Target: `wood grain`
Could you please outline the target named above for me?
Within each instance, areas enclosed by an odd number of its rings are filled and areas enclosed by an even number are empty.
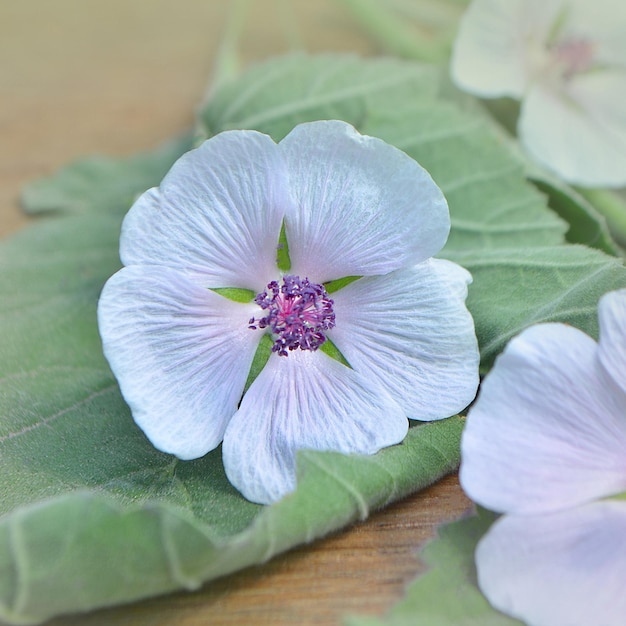
[[[194,108],[205,91],[228,13],[228,2],[204,0],[107,0],[32,0],[0,3],[0,235],[7,235],[29,223],[18,207],[19,188],[27,181],[48,174],[72,159],[88,153],[123,155],[150,148],[191,126]],[[50,623],[55,626],[260,625],[337,625],[346,613],[380,614],[401,597],[406,583],[421,569],[414,551],[433,534],[436,524],[458,516],[470,507],[454,475],[425,491],[392,506],[351,529],[216,582],[193,594],[182,593],[81,616],[59,618]],[[376,52],[333,1],[295,0],[291,2],[255,0],[243,44],[244,63],[286,51],[288,40],[298,42],[309,51],[336,50],[368,54]]]

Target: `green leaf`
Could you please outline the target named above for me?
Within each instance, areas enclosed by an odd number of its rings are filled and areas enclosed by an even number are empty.
[[[270,135],[278,142],[298,123],[323,119],[340,119],[348,121],[358,127],[362,126],[371,111],[404,104],[415,99],[432,99],[438,88],[437,74],[428,67],[391,59],[376,59],[365,62],[356,56],[323,54],[314,56],[294,54],[251,67],[240,79],[225,86],[200,112],[200,136],[207,137],[227,129],[240,128],[257,129]]]
[[[520,626],[522,623],[499,612],[492,608],[477,587],[474,560],[474,550],[479,540],[494,520],[494,515],[486,511],[480,511],[478,516],[472,516],[440,527],[437,539],[428,544],[420,555],[429,569],[408,587],[405,598],[395,605],[384,619],[352,617],[345,621],[346,626],[414,626],[418,625],[441,626]]]
[[[52,176],[40,179],[27,185],[22,191],[22,204],[26,212],[33,214],[54,211],[106,211],[124,213],[131,205],[138,194],[159,183],[177,157],[191,148],[191,136],[185,136],[168,143],[151,153],[144,153],[121,159],[97,155],[80,159],[64,168]]]
[[[97,337],[82,337],[85,350],[69,350],[35,369],[4,374],[3,382],[10,381],[12,395],[3,406],[3,431],[0,437],[0,466],[4,489],[0,510],[0,618],[12,623],[36,623],[57,614],[123,602],[180,588],[195,589],[204,581],[265,560],[275,554],[367,516],[368,512],[430,483],[459,464],[458,447],[462,424],[459,418],[412,428],[405,442],[369,458],[305,452],[300,455],[298,491],[273,507],[264,508],[247,502],[236,493],[224,475],[219,450],[196,461],[183,463],[154,449],[138,431],[98,351]],[[88,328],[94,303],[86,304],[74,319]],[[70,330],[50,319],[48,330],[71,338]]]
[[[549,206],[569,224],[569,229],[566,234],[567,241],[571,243],[579,243],[602,250],[608,254],[617,256],[621,253],[611,234],[605,217],[588,201],[580,194],[561,181],[551,176],[544,175],[540,176],[535,173],[530,179],[548,198]]]
[[[547,321],[559,321],[571,324],[597,338],[598,329],[596,312],[598,300],[605,292],[626,286],[626,271],[622,260],[583,246],[566,244],[564,238],[568,225],[547,207],[546,198],[525,180],[526,164],[517,151],[482,114],[460,109],[453,102],[435,101],[416,103],[402,111],[371,113],[361,131],[380,137],[402,149],[424,166],[443,190],[449,203],[452,227],[449,239],[440,255],[466,267],[473,275],[467,304],[474,318],[481,354],[482,370],[486,371],[509,339],[531,324]]]
[[[577,188],[577,192],[594,211],[600,214],[608,226],[608,230],[615,240],[621,247],[618,252],[626,256],[626,202],[622,193],[609,189],[597,189]]]
[[[558,247],[546,247],[459,252],[448,250],[446,256],[467,268],[474,276],[474,284],[470,290],[467,304],[474,316],[481,352],[483,368],[487,368],[509,340],[531,324],[558,321],[574,325],[593,337],[598,338],[597,302],[603,294],[626,284],[624,265],[620,260],[582,246],[567,245]]]
[[[429,484],[458,465],[461,419],[455,418],[412,428],[404,443],[367,458],[304,452],[299,457],[299,490],[276,505],[265,508],[246,502],[225,480],[219,449],[197,461],[181,462],[154,449],[135,426],[101,352],[95,314],[98,295],[106,278],[118,268],[118,237],[122,214],[134,196],[158,182],[169,163],[189,145],[184,142],[159,152],[120,161],[79,162],[25,192],[25,201],[33,211],[55,209],[60,215],[44,219],[0,245],[0,384],[0,475],[0,618],[13,623],[36,623],[53,615],[118,603],[181,588],[191,588],[365,517],[369,511]],[[438,96],[439,72],[427,67],[388,59],[365,61],[343,56],[293,57],[261,65],[220,91],[200,115],[206,135],[228,128],[249,127],[271,133],[278,140],[299,122],[336,116],[400,146],[427,166],[448,197],[454,227],[443,255],[467,264],[475,276],[468,303],[475,317],[486,367],[513,332],[539,319],[560,319],[593,331],[597,301],[602,292],[626,284],[624,269],[616,259],[562,242],[566,225],[547,208],[544,197],[524,180],[523,166],[484,118],[462,110]]]
[[[516,138],[516,131],[520,109],[520,102],[507,98],[480,100],[457,89],[453,84],[446,82],[444,89],[447,96],[464,109],[473,113],[483,113],[492,128],[509,147],[513,153],[524,165],[526,178],[538,188],[546,196],[549,207],[570,226],[564,236],[569,243],[578,243],[593,247],[615,256],[624,255],[617,244],[619,232],[624,232],[624,223],[613,224],[604,213],[585,196],[585,191],[575,189],[532,159]],[[612,210],[609,215],[616,213]]]

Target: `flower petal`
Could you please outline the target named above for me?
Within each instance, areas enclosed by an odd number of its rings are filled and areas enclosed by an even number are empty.
[[[333,294],[337,326],[327,333],[354,369],[367,378],[379,381],[397,401],[410,418],[428,420],[445,418],[466,407],[474,398],[478,384],[479,353],[472,318],[465,305],[468,283],[472,281],[469,273],[450,261],[431,259],[418,265],[380,277],[366,277],[352,283]]]
[[[286,215],[285,222],[293,273],[320,282],[352,275],[382,274],[427,259],[442,248],[447,238],[450,226],[447,204],[442,193],[425,170],[404,153],[378,139],[361,135],[350,125],[337,121],[324,121],[298,125],[278,146],[287,163],[295,210]]]
[[[135,203],[124,220],[120,245],[120,254],[124,264],[160,265],[184,270],[203,286],[244,288],[260,291],[276,273],[276,248],[287,203],[287,184],[284,168],[276,145],[268,136],[252,131],[232,131],[219,134],[180,158],[163,180],[159,188],[147,191]]]
[[[571,183],[587,186],[626,186],[626,116],[615,107],[626,98],[626,75],[621,80],[618,73],[598,72],[597,76],[590,74],[572,80],[567,91],[560,91],[557,86],[538,85],[530,90],[522,105],[518,128],[518,133],[523,144],[533,157]],[[620,98],[611,106],[610,99],[615,97]]]
[[[488,599],[497,609],[514,616],[533,626],[588,626],[592,625],[623,626],[626,614],[626,595],[623,590],[626,577],[626,503],[617,501],[592,503],[564,511],[540,516],[506,516],[495,523],[479,544],[476,553],[479,586]]]
[[[345,453],[373,454],[382,448],[403,441],[408,429],[408,422],[402,410],[381,388],[371,385],[354,371],[322,353],[297,350],[284,357],[273,355],[243,398],[240,408],[229,424],[224,438],[223,451],[224,466],[229,480],[249,500],[261,503],[272,503],[294,489],[296,484],[295,456],[298,449],[330,450]]]
[[[560,324],[542,324],[529,328],[510,342],[483,383],[477,401],[470,411],[462,440],[461,484],[473,500],[495,511],[532,513],[556,510],[626,490],[626,396],[602,375],[597,359],[597,344],[589,337],[575,328]]]
[[[603,366],[615,382],[626,395],[626,289],[621,289],[604,295],[600,301],[599,308],[600,337],[598,355]]]
[[[626,40],[624,36],[624,24],[626,24],[626,3],[611,0],[567,0],[567,17],[560,33],[561,39],[569,38],[573,39],[588,38],[594,43],[594,56],[600,63],[620,67],[626,70]]]
[[[463,17],[453,49],[451,71],[453,80],[461,88],[482,97],[495,97],[508,96],[521,99],[534,73],[536,60],[548,38],[548,34],[562,4],[561,0],[474,0]]]
[[[209,290],[198,287],[183,274],[166,268],[142,266],[129,266],[121,270],[106,283],[99,302],[98,319],[105,353],[135,420],[156,448],[184,459],[197,458],[216,447],[222,439],[226,424],[236,411],[260,335],[248,329],[248,319],[258,307],[230,301]]]

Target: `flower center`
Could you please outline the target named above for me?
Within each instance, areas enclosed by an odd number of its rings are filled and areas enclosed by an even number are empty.
[[[254,300],[267,314],[260,319],[250,318],[249,328],[255,330],[269,328],[273,336],[274,343],[271,350],[282,356],[288,356],[287,350],[317,350],[326,340],[325,332],[335,326],[335,314],[333,310],[333,302],[323,285],[310,282],[307,277],[303,279],[294,275],[288,275],[283,278],[281,286],[276,280],[267,284],[267,290],[257,294]]]
[[[594,63],[594,45],[592,41],[582,38],[570,38],[562,41],[551,48],[550,52],[553,60],[560,69],[562,77],[567,80],[579,73],[584,72],[591,68]]]

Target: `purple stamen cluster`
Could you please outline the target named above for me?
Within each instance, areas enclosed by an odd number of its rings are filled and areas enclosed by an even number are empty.
[[[254,301],[268,314],[260,319],[250,318],[248,327],[252,330],[269,328],[274,338],[272,350],[282,356],[287,356],[289,351],[297,349],[316,351],[326,340],[325,332],[335,326],[335,315],[333,309],[333,302],[323,285],[311,282],[306,278],[302,279],[294,274],[283,277],[282,286],[276,280],[269,283],[266,290],[258,294]]]

